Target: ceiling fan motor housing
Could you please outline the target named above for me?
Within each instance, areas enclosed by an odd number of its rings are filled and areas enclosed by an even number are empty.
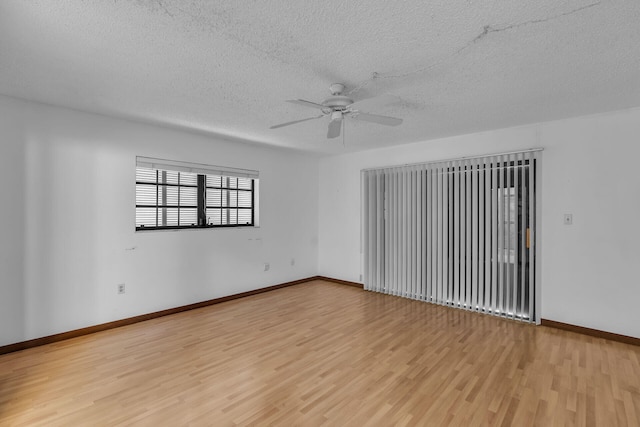
[[[351,98],[341,95],[335,95],[329,97],[323,101],[322,105],[329,108],[333,110],[341,111],[345,109],[354,102]]]
[[[330,86],[329,88],[332,95],[339,95],[344,91],[345,87],[345,85],[341,83],[335,83],[331,85]]]

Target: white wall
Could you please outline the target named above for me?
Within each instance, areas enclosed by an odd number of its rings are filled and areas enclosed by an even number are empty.
[[[317,275],[318,162],[316,158],[285,150],[264,148],[220,140],[194,134],[22,101],[0,96],[0,293],[0,345],[8,344],[308,277]],[[260,170],[260,228],[242,229],[213,229],[134,233],[135,159],[138,155]],[[126,283],[126,293],[119,296],[115,290],[118,283]],[[271,271],[263,272],[263,262],[271,263]]]
[[[640,281],[638,270],[640,259],[640,227],[637,220],[640,209],[640,184],[638,160],[640,156],[640,108],[619,112],[468,135],[321,159],[320,164],[319,271],[321,275],[358,282],[361,274],[360,237],[360,170],[366,168],[495,153],[543,146],[542,167],[541,266],[542,318],[633,336],[640,337]],[[563,225],[563,213],[572,213],[574,222],[571,226]]]
[[[542,317],[640,338],[640,281],[635,271],[640,255],[640,230],[634,222],[640,210],[640,181],[635,170],[640,150],[640,113],[638,109],[463,136],[321,159],[308,156],[289,151],[251,146],[168,129],[0,97],[0,345],[17,342],[320,274],[349,281],[360,281],[360,170],[364,168],[492,153],[544,146],[542,176]],[[261,173],[261,227],[256,229],[232,229],[134,233],[134,176],[136,155],[256,169]],[[562,225],[563,213],[574,214],[573,226]],[[117,283],[127,283],[127,294],[116,295]],[[272,263],[270,272],[262,272],[263,261]]]

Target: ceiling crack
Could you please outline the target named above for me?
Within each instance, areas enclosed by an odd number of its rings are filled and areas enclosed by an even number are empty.
[[[164,2],[164,0],[155,0],[155,3],[157,7],[161,9],[164,13],[168,15],[169,17],[174,18],[175,16],[168,8]]]
[[[194,13],[184,6],[177,2],[169,7],[166,3],[169,0],[151,0],[151,3],[155,6],[154,10],[159,10],[168,16],[173,19],[181,15],[200,25],[209,32],[221,34],[230,40],[253,50],[259,54],[287,66],[291,66],[292,64],[272,50],[260,47],[256,44],[229,30],[232,25],[223,21],[220,25],[216,25],[209,20],[208,17],[201,13]],[[221,14],[215,14],[217,18],[223,19]]]
[[[451,54],[438,61],[427,66],[406,72],[393,74],[387,73],[372,72],[370,77],[348,92],[349,95],[356,93],[361,90],[375,80],[386,79],[396,79],[408,77],[424,73],[442,64],[458,55],[469,48],[476,44],[490,34],[508,31],[530,25],[534,25],[543,23],[580,12],[599,5],[603,2],[600,0],[599,1],[565,12],[543,18],[521,22],[500,27],[496,27],[489,25],[484,26],[482,32],[463,46]]]
[[[545,18],[536,19],[522,22],[501,27],[492,27],[491,25],[487,25],[484,27],[482,32],[466,45],[459,49],[456,53],[459,53],[486,37],[488,34],[507,31],[530,25],[533,25],[543,23],[580,12],[587,9],[600,5],[602,1],[597,1],[597,2],[587,5],[565,12]]]

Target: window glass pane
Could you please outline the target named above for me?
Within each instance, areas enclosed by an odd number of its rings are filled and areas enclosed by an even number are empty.
[[[182,226],[197,225],[197,209],[193,208],[181,208],[180,211],[180,224],[178,224]]]
[[[238,205],[238,196],[237,191],[229,191],[229,206],[232,207],[237,207]]]
[[[137,167],[136,170],[136,181],[139,182],[148,182],[155,183],[156,181],[156,170],[147,168]]]
[[[156,208],[136,208],[136,227],[140,227],[143,226],[148,227],[152,227],[156,226]]]
[[[185,172],[181,172],[180,175],[180,184],[183,185],[197,185],[197,176],[199,176],[195,173]]]
[[[225,208],[223,209],[221,209],[221,225],[228,225],[229,223],[229,210]]]
[[[251,210],[247,209],[241,209],[239,210],[238,211],[238,224],[250,224],[251,222]]]
[[[213,187],[221,187],[221,181],[222,177],[221,176],[213,175],[206,175],[206,186]]]
[[[162,195],[166,193],[166,197],[162,204],[173,206],[178,206],[178,196],[179,188],[171,186],[160,186],[161,200],[162,200]]]
[[[222,217],[222,213],[221,209],[215,209],[207,208],[206,210],[207,222],[209,224],[217,225],[221,225]]]
[[[228,177],[228,187],[231,188],[238,188],[238,178],[232,177]]]
[[[222,190],[221,199],[221,206],[225,207],[230,205],[228,203],[229,195],[229,191],[227,190]]]
[[[236,225],[237,223],[237,210],[235,209],[229,209],[229,224]]]
[[[178,226],[178,208],[160,208],[159,210],[161,213],[161,217],[164,221],[160,225],[171,226]]]
[[[245,189],[250,190],[251,188],[251,181],[253,181],[249,178],[238,178],[238,188],[241,189]]]
[[[221,206],[221,201],[222,191],[218,189],[208,189],[210,188],[206,189],[206,203],[207,207],[217,207]]]
[[[136,205],[156,205],[156,186],[154,185],[136,184]]]
[[[197,187],[184,187],[180,187],[180,206],[191,206],[195,207],[198,205],[197,198]]]
[[[179,172],[173,171],[161,171],[161,182],[163,183],[174,184],[178,184],[178,180]]]
[[[252,200],[252,196],[251,192],[247,191],[239,191],[238,194],[238,206],[241,207],[251,207]]]

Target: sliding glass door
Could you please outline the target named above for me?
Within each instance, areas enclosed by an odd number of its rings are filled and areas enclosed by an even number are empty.
[[[365,289],[532,322],[536,319],[535,295],[536,169],[540,154],[532,151],[501,155],[369,170],[362,172],[364,273]]]

